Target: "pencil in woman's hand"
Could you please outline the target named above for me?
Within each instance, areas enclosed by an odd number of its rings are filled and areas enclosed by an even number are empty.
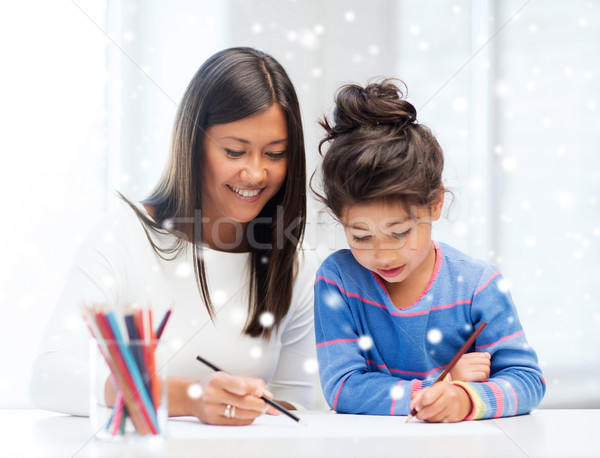
[[[293,420],[300,424],[306,425],[307,424],[284,407],[272,400],[263,395],[260,397],[264,402],[273,407],[280,412],[286,415]],[[216,372],[223,370],[213,364],[198,355],[196,359]]]
[[[458,361],[471,346],[486,326],[488,324],[483,320],[480,325],[472,334],[458,351],[450,362],[436,379],[434,384],[438,382],[443,380],[446,376],[454,367]],[[416,409],[412,409],[405,422],[408,423],[417,413]]]

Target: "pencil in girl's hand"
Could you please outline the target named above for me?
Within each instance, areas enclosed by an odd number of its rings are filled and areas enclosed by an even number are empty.
[[[286,415],[293,420],[302,425],[307,425],[304,421],[293,414],[288,410],[276,402],[270,399],[263,395],[260,397],[264,402],[273,407],[280,412]],[[213,370],[213,371],[217,372],[223,370],[201,357],[197,356],[196,358],[197,360]]]
[[[450,362],[436,379],[434,384],[443,380],[446,376],[454,367],[458,361],[463,355],[471,346],[486,326],[488,324],[483,320],[480,325],[472,334],[458,351]],[[412,409],[405,422],[408,423],[417,413],[416,409]]]

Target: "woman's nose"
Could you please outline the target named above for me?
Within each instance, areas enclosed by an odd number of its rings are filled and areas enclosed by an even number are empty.
[[[268,173],[266,167],[261,159],[250,159],[244,166],[241,171],[242,177],[249,185],[258,186],[262,186],[267,179]]]

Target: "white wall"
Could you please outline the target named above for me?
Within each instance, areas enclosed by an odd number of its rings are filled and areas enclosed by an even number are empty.
[[[240,45],[259,47],[281,60],[298,89],[304,120],[310,173],[319,164],[316,149],[321,132],[315,121],[331,109],[335,89],[346,82],[364,83],[373,76],[394,76],[405,80],[421,121],[433,129],[447,154],[446,181],[457,195],[447,220],[437,225],[434,236],[498,264],[512,285],[512,292],[531,344],[537,349],[549,388],[543,406],[600,406],[600,300],[594,286],[600,273],[597,261],[600,226],[599,84],[600,3],[592,1],[526,0],[487,1],[313,0],[145,1],[82,2],[29,0],[0,8],[1,50],[6,70],[0,73],[2,130],[0,175],[6,220],[1,231],[6,244],[1,268],[0,303],[7,319],[0,321],[2,367],[0,374],[0,405],[26,405],[28,372],[42,328],[53,307],[72,254],[93,217],[111,205],[116,188],[135,199],[144,197],[160,174],[166,158],[173,114],[187,83],[200,64],[219,48]],[[307,243],[322,254],[346,244],[329,219],[318,214],[320,207],[311,201]]]

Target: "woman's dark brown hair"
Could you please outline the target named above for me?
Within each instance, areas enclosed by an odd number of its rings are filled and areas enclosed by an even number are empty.
[[[397,199],[405,205],[432,205],[443,191],[442,176],[444,161],[442,149],[429,129],[417,122],[417,113],[415,107],[404,99],[404,95],[394,79],[385,79],[381,82],[369,84],[365,87],[353,84],[343,86],[337,91],[332,123],[325,116],[320,123],[327,133],[318,146],[323,159],[322,168],[323,193],[314,192],[338,219],[344,207],[376,200]],[[330,145],[327,152],[323,153],[324,144]]]
[[[288,137],[286,178],[280,190],[264,207],[255,222],[270,221],[266,224],[248,224],[251,258],[248,319],[244,331],[246,335],[270,337],[273,327],[260,325],[259,317],[264,312],[271,312],[275,318],[274,326],[278,325],[289,310],[297,264],[297,247],[303,238],[306,215],[306,172],[304,142],[299,103],[291,80],[281,65],[271,56],[255,49],[238,47],[224,50],[210,57],[200,68],[189,83],[178,109],[174,123],[169,158],[163,174],[152,192],[141,204],[153,206],[154,212],[152,219],[125,198],[142,222],[154,250],[165,259],[172,259],[186,249],[186,237],[182,234],[193,234],[195,273],[199,291],[210,315],[214,319],[215,311],[211,301],[201,246],[202,239],[200,218],[202,207],[201,181],[204,155],[203,142],[207,129],[214,125],[233,122],[260,113],[276,103],[280,105],[286,117]],[[159,233],[167,232],[180,235],[170,248],[159,247],[151,238],[149,230]],[[285,230],[285,237],[277,233]]]

